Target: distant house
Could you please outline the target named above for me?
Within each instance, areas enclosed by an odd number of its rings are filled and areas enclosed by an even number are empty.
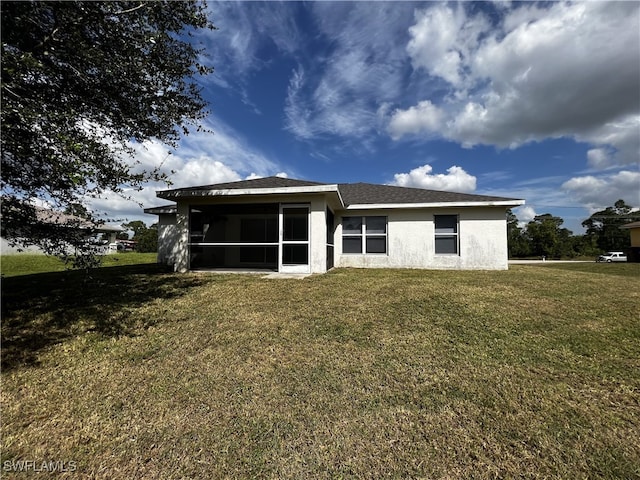
[[[287,273],[322,273],[333,267],[458,269],[504,269],[508,268],[507,253],[506,209],[524,204],[525,200],[363,183],[330,184],[275,177],[161,191],[157,192],[157,197],[175,202],[171,205],[145,209],[145,213],[159,215],[159,261],[174,266],[176,271],[203,269],[264,269]]]
[[[100,233],[105,235],[108,239],[104,241],[104,247],[95,246],[94,248],[100,253],[109,253],[109,249],[107,245],[115,242],[117,234],[126,230],[121,226],[103,223],[98,224],[86,219],[76,216],[53,210],[40,207],[34,207],[36,219],[43,224],[55,230],[65,230],[63,237],[69,239],[73,238],[74,242],[89,242],[92,236]],[[7,255],[19,253],[45,253],[40,247],[35,245],[22,245],[23,242],[19,241],[17,245],[6,238],[2,237],[0,243],[0,250],[3,255]],[[9,237],[16,239],[24,238],[28,237],[23,230],[7,232]],[[65,249],[72,254],[74,249],[70,244],[66,244]]]
[[[626,229],[630,230],[630,238],[632,247],[640,247],[640,220],[635,222],[629,223],[621,226],[620,229]]]

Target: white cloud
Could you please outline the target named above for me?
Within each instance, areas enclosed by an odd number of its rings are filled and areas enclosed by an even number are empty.
[[[242,96],[246,93],[244,89],[246,81],[251,74],[263,68],[269,64],[260,58],[259,51],[268,42],[272,42],[282,53],[295,54],[303,45],[304,36],[301,34],[287,5],[273,2],[267,4],[247,2],[213,2],[209,4],[209,16],[218,29],[213,31],[199,31],[199,37],[205,44],[207,53],[215,65],[216,73],[207,79],[222,86],[240,86]]]
[[[210,117],[203,125],[207,131],[195,132],[183,138],[176,153],[184,160],[204,157],[205,161],[218,161],[239,173],[240,177],[253,171],[261,175],[267,176],[282,169],[280,165],[252,147],[249,139],[245,138],[243,134],[214,118]]]
[[[198,185],[205,185],[273,175],[286,175],[281,166],[250,146],[248,142],[237,132],[212,118],[204,124],[205,130],[198,132],[194,132],[182,139],[178,148],[174,150],[158,141],[153,141],[133,145],[135,155],[125,159],[135,172],[150,171],[156,168],[167,175],[171,186],[158,182],[149,182],[139,190],[127,188],[123,193],[105,192],[98,198],[86,198],[87,206],[111,219],[139,219],[148,223],[154,219],[142,213],[141,203],[145,208],[162,204],[167,202],[156,197],[156,191]]]
[[[252,180],[256,179],[263,178],[265,177],[263,175],[259,175],[254,172],[245,177],[245,180]],[[283,178],[288,178],[288,174],[285,172],[279,172],[272,176]]]
[[[429,76],[442,78],[449,83],[450,93],[442,102],[434,105],[443,113],[438,134],[444,138],[470,146],[481,144],[513,148],[528,142],[564,137],[591,144],[594,148],[589,159],[590,165],[601,168],[634,163],[640,154],[640,19],[640,5],[636,2],[578,2],[574,3],[554,3],[546,8],[528,4],[514,4],[512,8],[501,10],[505,13],[499,24],[491,26],[483,14],[474,9],[438,4],[416,14],[415,24],[408,29],[411,38],[407,46],[417,76],[425,70]],[[393,138],[432,132],[431,111],[421,109],[420,104],[397,110],[390,117],[388,131]],[[412,122],[399,122],[408,115],[415,117]]]
[[[589,206],[593,208],[599,208],[613,205],[617,200],[622,199],[628,204],[635,207],[640,206],[640,172],[623,170],[613,174],[596,176],[588,175],[590,176],[575,177],[563,183],[562,188],[569,195],[581,203]]]
[[[205,155],[196,158],[188,159],[178,171],[173,175],[173,180],[175,187],[183,186],[205,185],[240,180],[241,176],[235,171],[226,165]]]
[[[431,138],[438,136],[469,147],[480,144],[514,148],[526,143],[564,137],[589,144],[593,151],[587,159],[591,167],[600,169],[632,164],[640,157],[640,4],[636,2],[553,2],[549,3],[497,2],[482,5],[462,2],[456,5],[437,3],[415,5],[402,2],[312,2],[306,14],[316,41],[300,30],[298,8],[289,3],[218,2],[210,4],[211,18],[220,30],[201,34],[217,71],[206,80],[228,88],[236,88],[243,102],[253,111],[260,113],[247,88],[254,73],[270,66],[270,60],[263,55],[265,47],[275,48],[297,65],[292,71],[285,106],[285,128],[299,139],[310,140],[328,135],[341,138],[355,145],[373,144],[376,133],[385,130],[395,141],[406,135]],[[314,55],[306,55],[312,41]]]
[[[477,45],[479,35],[489,28],[489,23],[482,14],[475,17],[467,17],[462,6],[458,6],[455,10],[443,4],[439,4],[429,9],[416,12],[415,19],[416,23],[408,29],[411,39],[407,46],[407,51],[411,59],[414,69],[424,69],[432,75],[439,77],[456,86],[463,84],[465,64],[469,62],[469,57]]]
[[[285,108],[285,127],[297,137],[307,140],[326,135],[331,135],[354,141],[358,146],[366,148],[367,137],[372,136],[379,122],[378,112],[380,105],[386,101],[390,102],[403,95],[406,55],[402,41],[403,31],[412,14],[412,8],[409,4],[393,3],[348,3],[344,4],[316,2],[311,4],[315,25],[329,46],[326,51],[316,52],[312,60],[303,55],[297,58],[298,66],[291,74]]]
[[[304,106],[304,99],[301,92],[304,82],[305,72],[302,66],[298,65],[297,69],[293,70],[289,82],[285,107],[285,113],[287,120],[287,128],[299,138],[307,139],[311,138],[314,134],[313,128],[310,124],[311,120],[311,113],[308,108]]]
[[[432,102],[427,100],[421,102],[417,105],[403,111],[397,110],[392,114],[388,129],[392,137],[396,139],[407,133],[416,134],[421,133],[431,133],[439,131],[441,127],[444,114],[440,109],[431,103]]]
[[[526,199],[526,205],[512,209],[519,220],[519,226],[523,227],[537,215],[548,213],[559,216],[566,222],[562,225],[575,233],[585,231],[581,224],[591,213],[587,207],[581,204],[566,191],[560,187],[566,179],[564,176],[546,176],[522,181],[508,182],[507,186],[500,188],[482,189],[477,193],[512,198]]]
[[[433,169],[431,165],[427,164],[412,170],[408,173],[399,173],[394,175],[393,185],[438,190],[461,192],[473,192],[476,188],[476,177],[467,173],[465,170],[457,166],[453,166],[447,169],[447,174],[432,174]]]
[[[87,198],[87,206],[100,215],[112,220],[142,220],[147,223],[152,222],[152,218],[142,212],[143,208],[164,204],[168,202],[156,197],[156,191],[185,186],[204,185],[238,180],[242,178],[239,173],[220,162],[212,160],[205,156],[185,159],[172,154],[172,161],[165,164],[164,171],[168,168],[175,168],[175,173],[170,176],[173,183],[170,187],[165,184],[156,182],[149,182],[140,189],[125,188],[121,194],[110,191],[103,192],[98,198]]]
[[[582,135],[577,135],[577,139],[598,146],[595,150],[599,150],[599,153],[591,153],[591,156],[587,155],[588,162],[591,167],[603,169],[618,165],[628,165],[637,163],[640,158],[640,114],[636,115],[630,115],[600,126]]]
[[[514,214],[516,215],[519,221],[519,225],[522,226],[535,218],[538,214],[532,206],[524,205],[523,206],[517,207],[513,209]]]
[[[596,148],[588,150],[587,155],[588,165],[593,168],[598,169],[603,169],[610,165],[611,161],[611,154],[610,150],[603,148]]]

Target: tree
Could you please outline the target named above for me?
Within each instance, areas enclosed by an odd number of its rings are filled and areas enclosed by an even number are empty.
[[[530,255],[530,250],[528,242],[523,230],[519,225],[519,222],[516,215],[512,211],[511,209],[507,209],[507,229],[508,251],[509,258],[518,257],[524,257]]]
[[[143,253],[150,252],[158,252],[158,224],[154,223],[148,228],[139,231],[133,238],[137,243],[136,248],[138,251]]]
[[[91,214],[85,206],[81,204],[77,203],[71,203],[66,206],[64,213],[68,215],[72,215],[79,218],[86,219],[91,219]]]
[[[157,252],[158,246],[158,232],[157,223],[147,227],[145,223],[139,220],[136,220],[123,225],[126,229],[134,233],[132,240],[137,242],[136,247],[137,251],[145,253],[148,252]]]
[[[125,162],[136,144],[155,138],[172,146],[206,115],[206,104],[196,83],[197,76],[211,73],[212,68],[199,63],[204,52],[189,41],[198,29],[215,28],[208,20],[204,3],[167,1],[147,2],[51,2],[1,2],[2,63],[1,67],[2,121],[1,152],[2,235],[25,244],[41,244],[52,235],[64,235],[72,229],[52,231],[36,215],[34,199],[45,200],[61,211],[80,205],[87,196],[97,196],[106,191],[123,192],[125,187],[138,188],[147,180],[163,178],[158,169],[142,172]]]
[[[624,224],[640,220],[640,211],[633,211],[632,207],[626,204],[624,200],[620,199],[613,206],[597,212],[593,214],[581,224],[586,228],[586,235],[592,239],[601,251],[622,250],[630,246],[630,231],[619,228]]]
[[[599,255],[600,251],[595,242],[595,238],[591,236],[587,235],[579,235],[571,237],[572,243],[572,248],[576,255],[587,257],[596,257]]]
[[[554,257],[573,256],[572,243],[571,238],[572,232],[565,228],[559,228],[565,222],[562,218],[553,216],[548,214],[539,215],[527,224],[526,235],[529,239],[531,250],[531,254],[537,256]]]
[[[145,223],[139,220],[135,220],[137,221],[132,221],[123,225],[124,228],[133,232],[134,234],[133,236],[134,238],[144,231],[148,229]]]

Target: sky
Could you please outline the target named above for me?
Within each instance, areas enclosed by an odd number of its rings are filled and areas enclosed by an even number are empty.
[[[274,175],[331,183],[367,182],[526,199],[526,204],[513,211],[523,223],[544,212],[560,216],[575,234],[584,233],[580,222],[619,199],[640,208],[640,2],[461,2],[359,2],[208,2],[211,19],[218,29],[199,33],[193,39],[206,49],[206,60],[216,71],[199,81],[211,112],[203,123],[207,130],[186,135],[175,150],[155,141],[135,146],[135,168],[161,167],[171,173],[172,189]],[[114,218],[154,222],[158,218],[143,214],[136,201],[147,207],[167,204],[154,193],[168,186],[148,183],[141,191],[128,191],[131,201],[108,194],[90,205]]]

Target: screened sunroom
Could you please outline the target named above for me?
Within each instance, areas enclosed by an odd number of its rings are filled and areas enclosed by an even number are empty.
[[[189,233],[190,269],[213,269],[282,270],[307,272],[309,264],[309,204],[284,205],[277,203],[266,204],[210,205],[191,206],[189,212]]]

